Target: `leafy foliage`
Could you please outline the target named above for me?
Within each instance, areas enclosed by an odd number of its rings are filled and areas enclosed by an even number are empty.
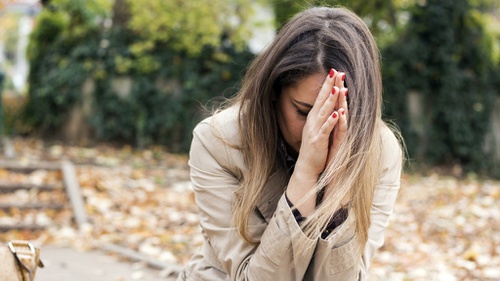
[[[52,132],[58,129],[66,119],[68,113],[80,98],[80,86],[87,77],[97,52],[98,40],[94,34],[99,34],[99,29],[94,20],[95,16],[87,7],[89,1],[71,0],[53,1],[52,8],[43,10],[38,19],[37,26],[31,35],[28,51],[28,58],[30,62],[29,85],[29,101],[25,111],[24,118],[31,127],[47,132]]]
[[[181,50],[193,55],[200,53],[205,46],[216,47],[221,46],[221,39],[227,40],[241,49],[245,46],[246,38],[249,34],[249,29],[245,26],[246,20],[254,14],[252,1],[246,0],[212,0],[209,5],[205,0],[193,0],[189,1],[177,0],[166,1],[160,0],[139,1],[127,0],[130,10],[131,17],[129,26],[139,37],[144,38],[133,48],[137,51],[146,51],[158,42],[169,42],[172,50]]]
[[[185,151],[189,146],[192,128],[203,117],[201,104],[215,97],[225,94],[230,95],[234,93],[242,72],[253,55],[232,42],[224,26],[212,29],[204,22],[190,39],[175,35],[169,36],[156,34],[171,34],[174,30],[163,30],[169,23],[170,6],[164,1],[151,1],[138,8],[134,1],[128,2],[122,1],[114,6],[121,11],[116,10],[113,26],[109,27],[104,19],[107,12],[89,9],[81,0],[53,1],[51,9],[45,9],[38,19],[38,24],[32,36],[29,52],[31,65],[29,101],[24,118],[32,127],[45,134],[54,134],[68,118],[71,110],[82,103],[82,85],[88,78],[95,82],[95,91],[89,121],[99,139],[133,143],[142,146],[154,143],[164,144],[174,151]],[[189,5],[179,5],[174,13],[191,17],[191,12],[201,17],[209,11],[204,4],[198,11]],[[124,96],[119,94],[113,85],[119,79],[131,79],[131,91]],[[158,31],[149,19],[150,12],[160,12],[157,17]],[[130,3],[130,9],[122,9],[126,3]],[[202,33],[203,28],[208,28],[206,33]],[[219,1],[217,5],[222,5],[224,1]],[[183,29],[183,34],[190,33]],[[204,36],[212,41],[205,41]],[[185,21],[193,20],[187,17]],[[186,11],[179,8],[190,9]]]
[[[487,44],[482,26],[471,15],[472,8],[466,0],[456,1],[428,0],[425,5],[417,5],[413,11],[413,16],[405,33],[392,45],[383,50],[385,86],[386,115],[396,119],[401,128],[407,142],[410,154],[418,159],[426,159],[435,164],[461,163],[468,170],[485,170],[489,159],[483,150],[484,138],[489,129],[491,112],[495,94],[493,73],[495,67],[487,52]],[[417,125],[410,121],[407,97],[410,91],[422,97],[423,115],[423,121],[424,132],[417,132]]]
[[[276,22],[278,27],[287,21],[297,13],[307,8],[314,6],[343,6],[353,11],[363,19],[378,41],[381,46],[386,44],[386,42],[392,40],[396,30],[400,27],[401,23],[405,23],[405,16],[407,13],[406,8],[414,4],[415,0],[373,0],[369,1],[361,0],[303,0],[299,1],[293,0],[272,0],[271,2],[275,11],[276,17]]]

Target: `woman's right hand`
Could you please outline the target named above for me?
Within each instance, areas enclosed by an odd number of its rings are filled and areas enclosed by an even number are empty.
[[[298,158],[295,168],[304,177],[312,178],[316,181],[325,168],[330,151],[333,147],[331,142],[332,138],[332,133],[338,122],[341,118],[341,112],[345,112],[345,109],[339,107],[340,103],[339,95],[344,95],[346,90],[343,86],[343,81],[345,73],[336,71],[332,69],[325,80],[312,108],[307,117],[307,120],[302,132],[302,140]]]
[[[304,201],[301,201],[310,191],[314,187],[319,176],[325,168],[330,154],[332,133],[340,118],[339,113],[340,109],[335,110],[338,106],[339,97],[342,87],[344,95],[343,82],[346,73],[338,72],[332,69],[326,78],[303,127],[301,144],[298,158],[287,191],[287,195],[289,199],[299,210],[303,216],[306,216],[315,210],[315,198],[310,198]],[[337,85],[341,85],[340,89]]]

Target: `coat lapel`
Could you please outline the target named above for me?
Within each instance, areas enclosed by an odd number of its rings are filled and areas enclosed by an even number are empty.
[[[257,208],[267,222],[270,221],[276,209],[279,200],[283,194],[286,189],[287,184],[289,180],[289,175],[282,169],[277,169],[269,178],[263,189],[262,195],[260,199],[257,203]]]

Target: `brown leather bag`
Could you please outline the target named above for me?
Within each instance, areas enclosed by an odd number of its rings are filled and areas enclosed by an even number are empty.
[[[22,240],[11,240],[8,244],[8,246],[0,246],[0,281],[33,281],[37,267],[44,267],[44,266],[40,259],[40,250],[34,247],[30,242]]]

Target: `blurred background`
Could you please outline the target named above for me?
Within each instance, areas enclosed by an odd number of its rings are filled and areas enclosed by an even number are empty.
[[[115,243],[166,262],[184,264],[201,241],[189,180],[186,159],[194,125],[209,114],[212,106],[235,94],[248,64],[273,38],[280,26],[296,13],[313,5],[346,6],[361,16],[376,38],[381,53],[384,90],[384,119],[399,126],[406,143],[408,160],[397,205],[386,236],[386,243],[374,260],[370,280],[500,280],[500,274],[500,101],[500,2],[496,0],[346,0],[342,1],[232,0],[143,0],[0,0],[0,132],[2,147],[0,182],[21,182],[61,185],[64,175],[39,166],[21,174],[12,169],[12,163],[28,165],[66,160],[74,162],[88,223],[77,226],[70,211],[26,210],[6,202],[40,199],[42,191],[23,190],[0,195],[1,223],[9,225],[0,236],[4,241],[13,236],[35,239],[42,244],[66,242],[80,248],[93,248],[99,243]],[[46,201],[67,200],[63,192]],[[33,224],[45,226],[24,228],[19,225]]]

